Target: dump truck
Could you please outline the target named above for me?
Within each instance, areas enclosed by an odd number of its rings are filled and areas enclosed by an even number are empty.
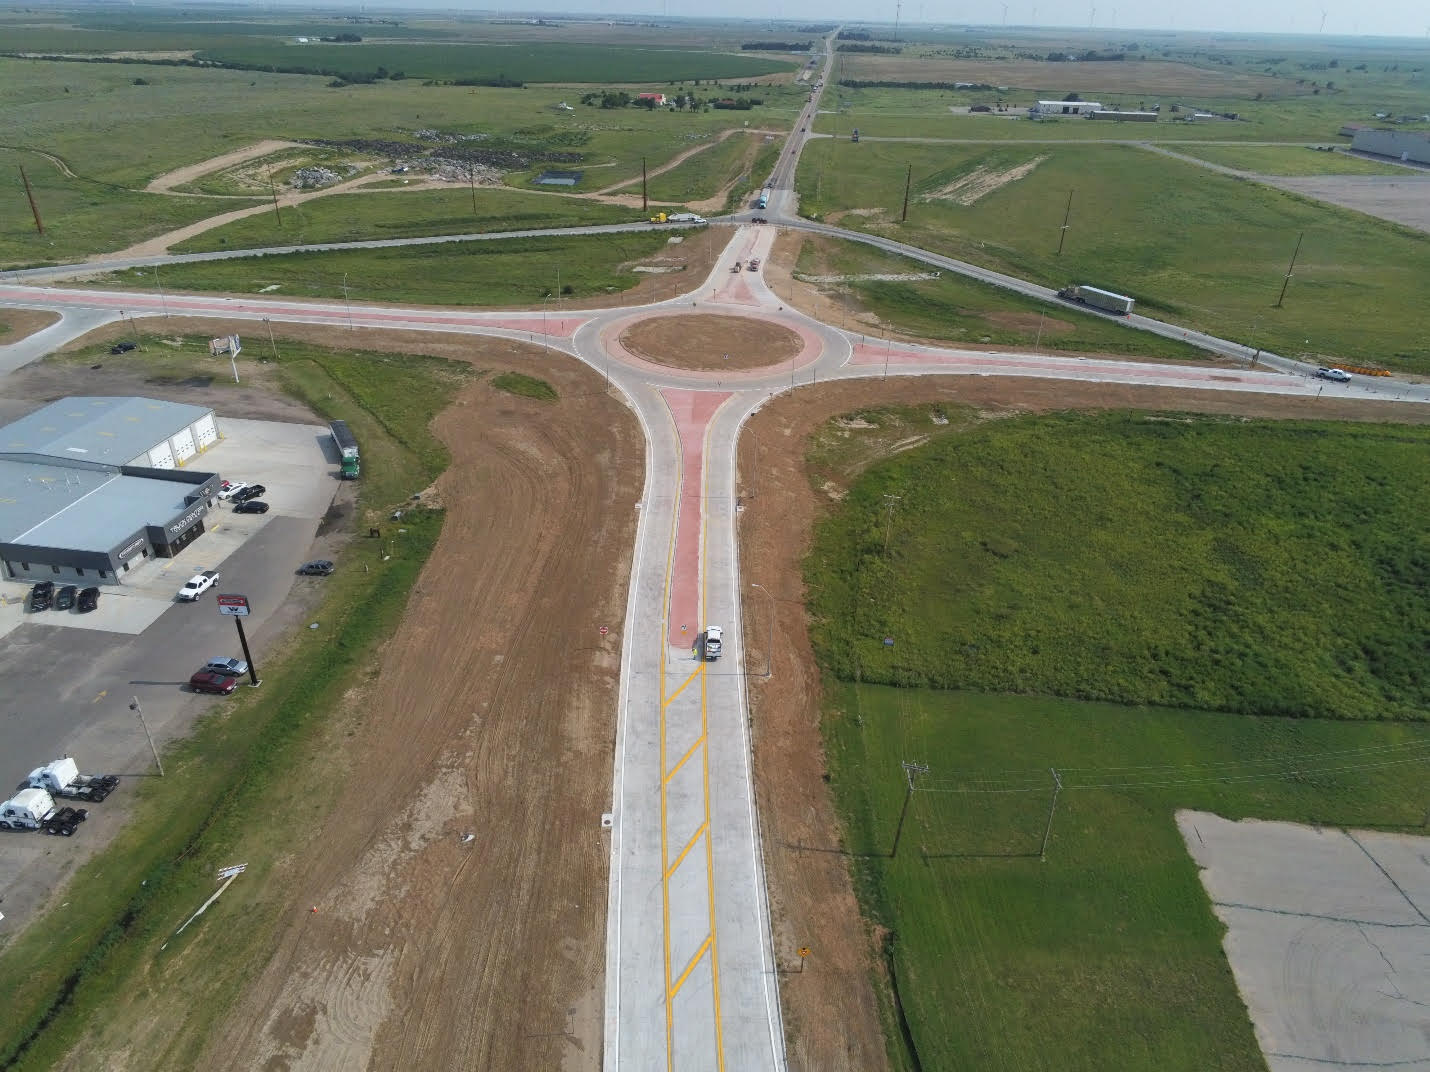
[[[330,423],[330,431],[341,460],[341,478],[347,480],[357,479],[360,474],[360,454],[357,441],[344,421],[336,420]]]
[[[53,797],[58,798],[101,802],[119,785],[119,777],[114,775],[87,775],[80,772],[75,761],[68,756],[31,771],[25,782],[21,784],[20,789],[32,788],[44,790]]]
[[[720,656],[722,652],[723,629],[717,625],[709,625],[704,633],[703,648],[703,653],[705,661],[716,661]]]
[[[87,820],[87,810],[67,806],[59,808],[49,793],[40,788],[27,788],[19,791],[14,797],[0,805],[0,830],[38,830],[47,834],[66,837],[72,836],[79,824]]]
[[[1058,291],[1058,296],[1066,300],[1075,301],[1118,315],[1129,315],[1136,301],[1130,297],[1094,287],[1082,285],[1070,285]]]

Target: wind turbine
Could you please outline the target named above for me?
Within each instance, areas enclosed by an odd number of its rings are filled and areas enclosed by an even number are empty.
[[[1096,13],[1096,7],[1092,6],[1090,10],[1090,17],[1089,26],[1091,27],[1095,25]]]
[[[1323,32],[1328,13],[1328,12],[1324,7],[1321,11],[1322,17],[1318,32],[1319,33]]]
[[[1002,9],[1002,23],[1005,28],[1007,23],[1008,3],[1001,3],[1000,5]]]

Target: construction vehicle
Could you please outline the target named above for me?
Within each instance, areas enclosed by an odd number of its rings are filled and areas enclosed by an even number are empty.
[[[659,212],[649,218],[649,222],[656,224],[660,224],[668,222],[667,214],[663,212]]]
[[[1130,314],[1135,303],[1133,298],[1095,287],[1080,285],[1071,285],[1058,290],[1058,296],[1066,300],[1075,301],[1112,313],[1125,316]]]
[[[76,762],[71,757],[64,757],[32,771],[18,789],[30,788],[41,789],[56,798],[101,802],[119,785],[119,777],[114,775],[86,775],[79,772]]]
[[[20,790],[14,797],[0,805],[0,829],[11,830],[39,830],[47,834],[67,837],[72,836],[79,824],[87,820],[88,814],[86,809],[77,809],[68,806],[58,807],[52,797],[43,789],[30,788]]]
[[[340,456],[341,467],[340,475],[343,480],[356,480],[360,474],[360,454],[357,441],[344,421],[336,420],[330,423],[330,431]]]
[[[723,629],[717,625],[709,625],[705,631],[703,643],[703,654],[706,661],[717,661],[722,652]]]

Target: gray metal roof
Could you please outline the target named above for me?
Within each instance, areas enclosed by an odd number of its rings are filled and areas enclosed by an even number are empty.
[[[184,482],[53,466],[0,461],[0,541],[66,549],[107,552],[144,525],[167,523],[186,508],[185,497],[195,486]]]
[[[119,466],[126,464],[212,411],[205,407],[139,397],[105,397],[81,396],[64,398],[0,429],[0,459],[8,455],[35,455]]]

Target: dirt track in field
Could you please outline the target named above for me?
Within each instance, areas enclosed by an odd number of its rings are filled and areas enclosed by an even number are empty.
[[[1061,381],[932,376],[884,383],[872,380],[822,385],[771,400],[750,420],[739,446],[741,576],[765,585],[777,601],[771,679],[750,678],[755,771],[777,957],[781,964],[799,963],[798,947],[812,946],[803,971],[781,977],[790,1069],[868,1072],[887,1067],[872,978],[883,979],[883,969],[854,895],[846,858],[797,846],[839,844],[841,828],[827,784],[820,728],[820,682],[809,639],[800,566],[815,522],[834,500],[814,490],[805,474],[804,459],[810,434],[831,418],[864,407],[942,400],[1013,413],[1069,409],[1146,408],[1284,418],[1313,418],[1430,423],[1427,407],[1400,403],[1363,403]],[[770,606],[762,593],[747,589],[743,615],[751,632],[747,659],[758,668],[765,660]]]
[[[367,711],[353,742],[347,786],[308,855],[292,863],[275,952],[212,1039],[200,1067],[240,1069],[432,1068],[597,1069],[601,1055],[608,842],[599,819],[609,808],[621,627],[644,457],[639,425],[588,371],[561,358],[522,356],[519,366],[551,381],[562,400],[548,405],[496,392],[485,380],[465,390],[433,425],[453,457],[436,490],[448,510],[442,536],[411,598],[403,623],[381,653],[379,674],[360,700]],[[526,348],[501,342],[462,340],[432,348],[498,368]]]
[[[805,345],[799,334],[780,325],[748,317],[706,314],[644,318],[622,334],[619,342],[634,355],[657,364],[688,370],[747,370],[778,364],[798,355]]]

